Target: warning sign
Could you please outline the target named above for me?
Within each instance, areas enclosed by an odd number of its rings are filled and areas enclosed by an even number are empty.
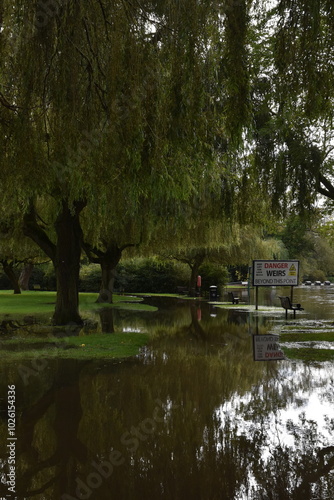
[[[253,286],[298,286],[299,261],[283,261],[273,260],[269,261],[261,260],[253,260]]]
[[[294,264],[292,264],[289,270],[289,276],[296,276],[297,274],[297,270]]]
[[[285,359],[284,353],[282,351],[278,343],[278,335],[270,334],[272,335],[253,335],[253,353],[254,361],[262,361],[281,360]]]

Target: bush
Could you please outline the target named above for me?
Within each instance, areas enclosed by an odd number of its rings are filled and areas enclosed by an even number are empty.
[[[158,293],[175,293],[177,286],[186,286],[188,279],[187,272],[184,265],[170,261],[164,261],[154,258],[148,259],[133,259],[118,265],[116,274],[115,287],[121,291],[129,292]]]
[[[101,269],[100,265],[96,264],[83,264],[80,269],[79,284],[79,292],[94,292],[98,293],[100,289],[101,285]]]
[[[42,290],[56,290],[56,279],[54,269],[52,263],[47,263],[40,265],[35,265],[30,278],[29,283],[29,289],[33,289],[34,286],[39,285]]]
[[[190,267],[185,264],[173,261],[164,261],[157,258],[136,258],[122,261],[116,268],[115,285],[115,291],[131,293],[176,293],[178,286],[188,287],[190,276]],[[99,265],[95,264],[82,264],[80,272],[80,280],[79,289],[83,292],[98,292],[101,284],[101,270]],[[227,269],[219,265],[209,263],[201,266],[199,274],[202,276],[202,291],[209,290],[210,285],[215,285],[221,287],[227,280]]]
[[[324,271],[317,269],[316,269],[309,274],[305,275],[304,274],[302,281],[309,280],[313,282],[316,281],[320,281],[322,282],[326,280],[327,278],[326,273],[325,275]]]
[[[8,278],[5,273],[0,273],[0,290],[12,290],[12,286]]]
[[[237,281],[246,281],[248,280],[249,266],[247,265],[242,265],[238,266],[228,266],[229,276],[230,281],[234,282]]]
[[[214,285],[218,287],[218,289],[222,287],[228,280],[229,276],[228,272],[226,268],[218,264],[210,263],[209,262],[204,264],[200,267],[199,274],[201,275],[202,287],[202,291],[208,291],[210,286]]]

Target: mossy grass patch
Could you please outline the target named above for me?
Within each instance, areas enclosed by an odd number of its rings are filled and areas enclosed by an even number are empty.
[[[34,337],[16,339],[14,338],[5,340],[0,342],[0,349],[2,360],[10,360],[15,361],[42,358],[83,359],[107,359],[124,358],[137,355],[142,347],[148,343],[150,339],[148,334],[136,332],[121,333],[103,334],[98,334],[58,338],[49,336],[48,338]]]
[[[334,361],[334,349],[328,349],[306,348],[288,348],[283,345],[282,349],[287,358],[291,360],[298,360],[306,362],[321,362]]]
[[[282,333],[280,337],[280,343],[289,342],[308,342],[312,341],[321,342],[334,342],[334,330],[332,331],[308,332],[304,332]]]
[[[334,360],[334,349],[328,348],[334,346],[334,326],[333,321],[318,320],[316,321],[311,321],[293,322],[284,326],[280,335],[280,344],[284,352],[288,359],[293,359],[308,362],[322,362]]]

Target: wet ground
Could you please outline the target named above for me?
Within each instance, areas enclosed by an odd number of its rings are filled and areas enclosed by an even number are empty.
[[[277,298],[288,290],[261,289],[258,312],[244,290],[239,306],[213,304],[173,299],[144,298],[158,310],[149,312],[115,310],[104,314],[101,330],[112,327],[116,331],[152,332],[153,339],[140,355],[125,361],[109,360],[79,360],[40,356],[33,359],[12,362],[7,358],[1,362],[0,401],[1,405],[0,422],[0,495],[7,498],[16,498],[10,484],[12,479],[17,498],[67,500],[91,499],[100,500],[212,499],[261,500],[322,500],[334,498],[334,362],[307,362],[296,359],[254,362],[252,334],[295,332],[334,332],[334,287],[298,287],[294,291],[294,301],[301,303],[305,310],[286,318]],[[333,348],[329,340],[311,348]],[[10,417],[7,410],[9,400],[13,407]]]

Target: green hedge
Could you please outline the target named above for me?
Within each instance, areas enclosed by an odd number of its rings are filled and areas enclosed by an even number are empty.
[[[157,258],[138,258],[122,261],[117,267],[115,281],[115,290],[131,293],[176,293],[178,287],[188,287],[190,276],[190,267],[185,264],[174,261],[164,261]],[[101,273],[100,266],[96,264],[90,264],[85,260],[81,265],[80,273],[79,288],[79,292],[89,292],[98,293],[101,282]],[[56,290],[56,281],[53,267],[50,263],[34,267],[29,283],[30,289],[33,289],[34,285],[39,285],[42,290]],[[219,287],[227,281],[227,270],[221,266],[210,263],[202,265],[199,272],[202,278],[202,292],[207,291],[211,285],[215,285]],[[10,284],[6,276],[2,274],[0,277],[0,289],[11,289]]]
[[[101,270],[100,265],[96,264],[90,264],[86,263],[81,265],[80,271],[79,288],[79,292],[94,292],[98,293],[100,289],[101,281]]]
[[[135,259],[118,264],[115,283],[115,288],[127,292],[158,293],[175,293],[178,286],[186,286],[188,279],[188,271],[184,265],[170,261],[162,261],[158,259]]]

